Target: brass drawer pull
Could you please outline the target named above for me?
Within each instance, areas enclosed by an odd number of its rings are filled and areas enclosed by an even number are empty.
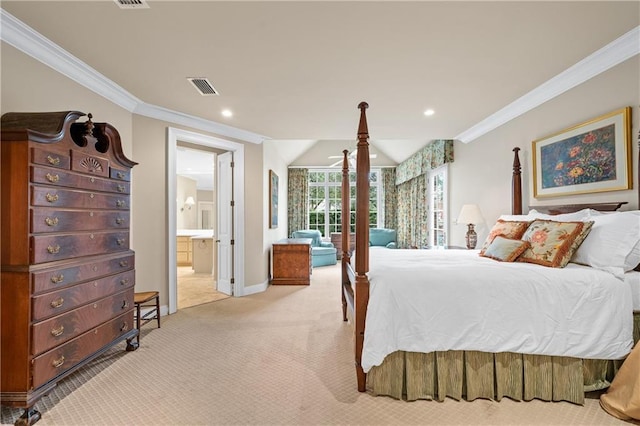
[[[60,246],[58,245],[54,245],[56,246],[49,246],[47,247],[47,251],[51,254],[58,254],[60,250]]]
[[[52,301],[51,300],[50,306],[53,308],[58,308],[62,306],[64,302],[64,298],[60,297],[56,299]]]
[[[125,177],[124,173],[122,172],[117,172],[116,174],[117,178],[122,179]]]
[[[120,282],[121,286],[122,284],[123,286],[128,284],[129,282],[129,281],[126,277],[124,280],[123,278]]]
[[[63,356],[62,355],[59,359],[55,360],[53,360],[52,364],[54,368],[58,368],[62,366],[63,365],[65,361],[65,357]]]
[[[94,197],[95,199],[95,194],[91,193],[89,194],[89,198],[93,199]]]
[[[48,173],[46,175],[46,179],[50,182],[55,183],[59,181],[59,175],[52,175]]]
[[[60,159],[59,157],[55,157],[55,158],[48,155],[46,158],[48,163],[52,165],[59,165],[60,163]]]
[[[125,309],[129,307],[129,305],[128,301],[125,300],[124,302],[123,300],[122,309]]]
[[[118,201],[116,203],[117,207],[122,207],[126,206],[126,202],[123,200],[116,200]]]
[[[128,266],[128,262],[127,260],[123,260],[119,262],[119,266],[123,267],[127,267]]]
[[[51,280],[52,283],[56,284],[61,282],[64,280],[64,276],[63,274],[59,274],[59,275],[52,276],[50,280]]]
[[[125,186],[123,185],[117,185],[117,191],[122,193],[125,192]]]
[[[91,183],[95,183],[95,178],[94,177],[90,177],[90,179],[89,179]]]
[[[122,325],[120,329],[121,333],[123,331],[127,331],[129,327],[128,328],[128,324],[125,320]]]
[[[116,223],[116,224],[120,225],[120,224],[124,223],[124,219],[119,217],[118,218],[117,217],[115,221]]]
[[[124,238],[120,238],[116,240],[117,244],[121,246],[122,245],[125,243],[125,239]]]
[[[51,227],[56,226],[59,222],[58,218],[56,217],[52,218],[46,217],[45,219],[45,223],[49,226]]]
[[[47,193],[46,196],[46,200],[51,203],[58,201],[59,197],[58,194],[53,194]]]
[[[64,330],[64,326],[62,325],[57,328],[52,329],[51,331],[51,335],[55,337],[57,337],[63,334]]]

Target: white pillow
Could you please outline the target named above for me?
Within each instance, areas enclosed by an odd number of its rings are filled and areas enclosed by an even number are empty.
[[[582,210],[570,213],[568,213],[553,215],[541,213],[535,210],[531,210],[529,214],[533,214],[536,219],[552,220],[562,222],[581,221],[585,221],[589,220],[590,216],[590,209],[582,209]]]
[[[590,220],[594,221],[591,231],[580,247],[576,251],[571,261],[587,265],[610,272],[616,276],[622,278],[625,271],[630,271],[640,263],[640,211],[628,211],[626,212],[618,212],[614,214],[590,215]]]
[[[569,222],[582,221],[582,222],[590,220],[590,209],[584,209],[576,212],[554,215],[545,214],[532,209],[525,215],[509,215],[505,214],[500,216],[499,219],[506,221],[532,221],[536,219],[552,220],[560,222]]]

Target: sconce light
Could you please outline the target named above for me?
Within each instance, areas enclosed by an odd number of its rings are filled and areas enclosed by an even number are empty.
[[[186,207],[189,210],[191,210],[192,206],[195,205],[195,201],[193,197],[192,196],[188,196],[190,197],[187,197],[184,203],[184,205],[181,209],[181,211],[184,211]]]
[[[478,206],[474,204],[465,204],[462,208],[459,215],[457,220],[458,224],[467,224],[468,228],[466,235],[466,243],[468,249],[475,249],[477,242],[477,235],[474,229],[474,225],[485,222]]]

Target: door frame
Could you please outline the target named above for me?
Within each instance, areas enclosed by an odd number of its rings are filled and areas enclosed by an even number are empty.
[[[177,219],[176,205],[177,181],[176,169],[177,143],[180,141],[202,146],[226,150],[234,152],[234,166],[233,171],[235,208],[233,213],[234,227],[234,246],[235,254],[233,267],[234,285],[234,296],[242,296],[244,292],[244,167],[244,145],[223,139],[177,128],[167,127],[167,201],[166,205],[168,221],[167,228],[168,239],[167,244],[168,249],[167,258],[167,275],[169,279],[169,314],[175,313],[177,309],[177,278],[176,229]]]

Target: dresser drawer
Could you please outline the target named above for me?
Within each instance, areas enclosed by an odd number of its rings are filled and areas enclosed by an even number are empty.
[[[67,170],[70,168],[70,157],[68,152],[64,153],[52,151],[36,148],[31,148],[31,161],[36,164],[40,164]]]
[[[56,291],[38,296],[32,298],[32,321],[38,321],[56,315],[60,314],[87,303],[116,293],[134,286],[135,282],[135,271],[131,270],[123,273],[79,284]]]
[[[128,211],[103,211],[99,210],[93,211],[63,210],[44,208],[31,209],[31,220],[30,227],[32,233],[64,232],[67,231],[85,231],[109,229],[119,229],[126,230],[129,228],[130,218]]]
[[[90,156],[81,151],[73,150],[71,152],[71,170],[78,171],[84,173],[88,173],[96,176],[109,177],[109,160],[107,159],[95,156]]]
[[[110,172],[110,176],[112,179],[116,179],[124,181],[130,181],[130,172],[129,170],[125,170],[113,168],[111,168]]]
[[[32,354],[37,355],[73,338],[98,325],[114,317],[132,309],[134,289],[132,288],[123,292],[96,301],[50,319],[32,325]]]
[[[32,279],[33,293],[36,294],[57,289],[71,285],[76,283],[130,270],[135,267],[134,253],[128,252],[127,254],[119,256],[112,255],[105,260],[102,256],[100,259],[83,262],[76,262],[55,268],[47,269],[42,271],[32,272]]]
[[[33,186],[31,202],[32,206],[60,207],[75,208],[98,209],[125,210],[129,210],[129,196],[124,194],[120,196],[96,192],[62,189],[50,187]]]
[[[106,346],[115,339],[133,328],[133,310],[130,311],[111,320],[46,353],[45,353],[33,359],[33,387],[37,387],[43,384],[72,367],[90,355]]]
[[[39,263],[57,260],[67,259],[72,257],[83,256],[121,251],[129,248],[129,232],[110,232],[99,232],[56,235],[39,235],[31,237],[31,263]]]
[[[83,174],[62,171],[44,167],[31,166],[31,182],[41,184],[49,184],[58,186],[85,189],[91,191],[100,191],[126,194],[130,194],[130,184],[127,182],[116,181],[109,179]]]

